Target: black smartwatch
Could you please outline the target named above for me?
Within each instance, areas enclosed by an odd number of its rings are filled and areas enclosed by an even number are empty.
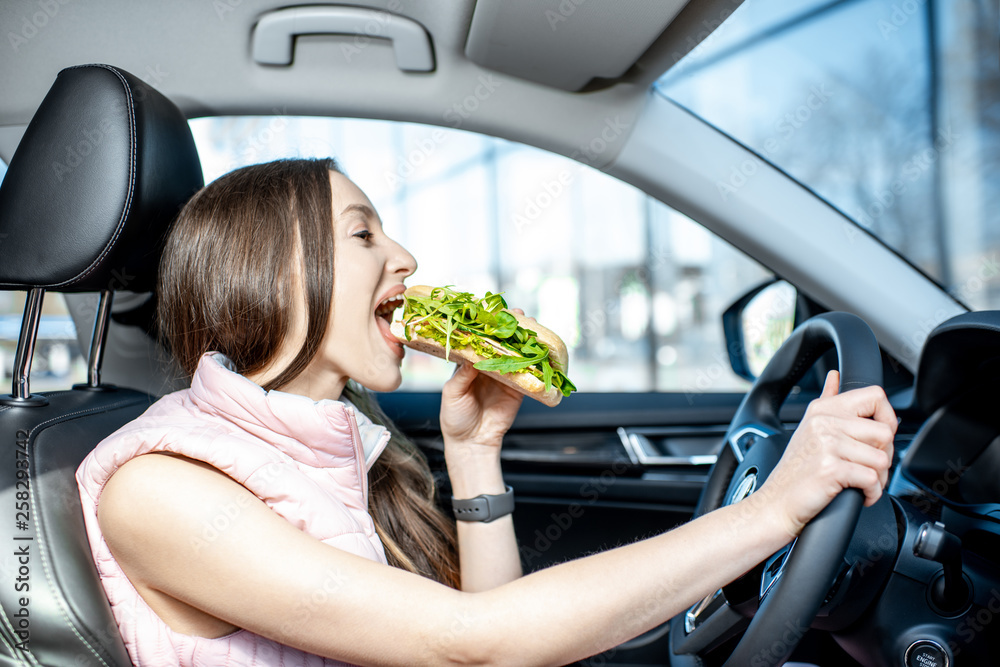
[[[471,499],[460,499],[452,498],[453,513],[456,519],[462,521],[468,521],[489,522],[512,513],[514,509],[514,500],[513,489],[505,484],[505,493],[496,495],[483,494]]]

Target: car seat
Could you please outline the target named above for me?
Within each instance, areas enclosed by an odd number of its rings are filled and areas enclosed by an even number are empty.
[[[28,292],[15,361],[12,392],[0,398],[0,562],[0,665],[131,665],[91,558],[74,474],[81,461],[103,438],[144,411],[156,398],[141,391],[103,384],[99,374],[115,291],[152,292],[166,231],[182,204],[204,184],[195,145],[185,117],[169,99],[127,72],[106,65],[87,65],[61,70],[27,128],[0,187],[0,288]],[[100,292],[89,357],[87,383],[65,390],[32,395],[29,370],[44,295],[46,291],[67,293]]]

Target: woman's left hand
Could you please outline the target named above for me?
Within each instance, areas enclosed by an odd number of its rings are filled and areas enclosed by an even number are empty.
[[[440,416],[441,429],[447,453],[450,445],[472,445],[473,449],[488,448],[498,455],[503,437],[512,424],[523,399],[522,394],[505,385],[479,373],[470,363],[460,364],[453,376],[445,385],[442,391],[442,404]],[[520,315],[525,315],[521,309],[511,309]]]
[[[499,452],[503,437],[512,424],[524,396],[507,386],[479,373],[470,362],[460,365],[454,375],[445,385],[442,391],[442,403],[440,416],[441,430],[447,449],[456,445],[467,445],[494,448]]]
[[[440,418],[448,476],[454,498],[469,499],[485,494],[495,496],[504,493],[506,488],[501,467],[500,454],[503,438],[512,424],[524,396],[510,387],[476,370],[472,363],[462,363],[443,388]],[[519,553],[514,533],[512,517],[508,515],[489,522],[474,522],[458,521],[456,529],[460,558],[462,590],[471,592],[488,590],[518,578],[522,573]]]

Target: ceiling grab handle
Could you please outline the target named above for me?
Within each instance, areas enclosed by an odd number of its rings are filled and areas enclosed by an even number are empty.
[[[263,15],[255,26],[252,37],[252,55],[257,64],[287,66],[292,65],[295,36],[323,34],[338,35],[357,35],[368,38],[388,39],[392,42],[397,66],[401,70],[411,72],[429,72],[434,70],[434,58],[430,38],[425,29],[416,21],[380,10],[339,6],[308,6],[279,9]]]

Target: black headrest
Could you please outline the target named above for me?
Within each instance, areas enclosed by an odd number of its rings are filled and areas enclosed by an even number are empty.
[[[131,74],[107,65],[83,65],[62,70],[29,124],[0,187],[0,287],[11,289],[43,288],[65,293],[107,290],[152,291],[163,243],[169,224],[185,201],[204,184],[193,137],[185,117],[170,100]]]

